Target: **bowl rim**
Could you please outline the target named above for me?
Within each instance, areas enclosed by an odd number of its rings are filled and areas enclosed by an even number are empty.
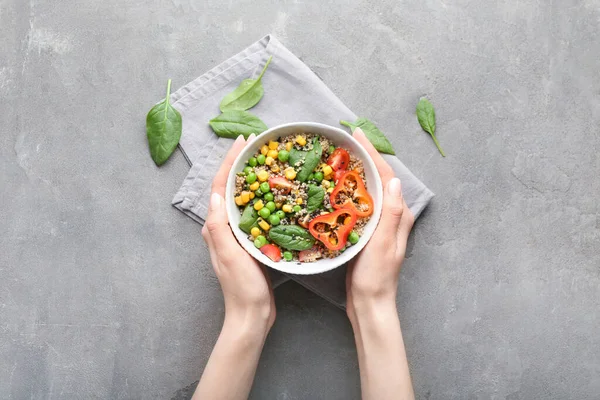
[[[311,129],[317,129],[321,131],[335,131],[346,136],[364,154],[356,155],[374,172],[375,182],[369,182],[369,190],[374,199],[379,198],[379,203],[375,202],[375,208],[367,225],[372,227],[367,233],[367,239],[360,241],[335,258],[325,259],[310,263],[302,263],[298,261],[289,262],[282,260],[278,262],[274,262],[257,249],[244,232],[237,226],[229,224],[234,236],[243,249],[259,262],[281,272],[297,275],[310,275],[322,273],[335,269],[353,259],[366,245],[371,238],[379,222],[381,215],[383,203],[383,191],[382,182],[375,163],[367,151],[352,135],[340,128],[322,123],[312,122],[292,122],[275,126],[256,136],[238,155],[234,161],[228,175],[225,193],[225,202],[228,221],[232,221],[233,212],[239,213],[238,207],[235,203],[232,194],[234,190],[236,173],[239,168],[240,163],[244,164],[249,155],[250,148],[264,137],[269,135],[276,131],[288,128],[298,128],[307,131]],[[318,134],[327,136],[326,132]],[[378,196],[373,196],[376,191]],[[324,263],[321,261],[329,261]]]

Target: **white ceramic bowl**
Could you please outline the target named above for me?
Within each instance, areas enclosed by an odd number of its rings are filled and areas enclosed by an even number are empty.
[[[383,195],[381,180],[373,161],[365,149],[347,132],[338,128],[318,123],[298,122],[276,126],[262,133],[241,152],[235,161],[228,177],[225,199],[228,217],[231,228],[237,240],[247,252],[260,262],[274,269],[291,274],[316,274],[334,269],[349,261],[361,251],[371,237],[377,225],[381,214]],[[329,259],[320,259],[316,262],[302,263],[296,261],[288,262],[284,261],[274,262],[260,252],[246,234],[238,226],[241,215],[239,209],[234,200],[235,183],[236,173],[242,171],[247,160],[255,154],[260,147],[271,140],[276,140],[281,137],[302,132],[309,132],[329,138],[338,147],[346,148],[359,159],[363,160],[367,188],[374,201],[374,212],[371,216],[358,243],[350,247],[338,257]]]

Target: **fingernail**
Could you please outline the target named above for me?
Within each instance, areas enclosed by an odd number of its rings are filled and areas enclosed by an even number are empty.
[[[365,135],[364,134],[364,133],[360,127],[356,127],[353,132],[353,135],[357,133]]]
[[[216,209],[220,208],[222,201],[222,197],[217,193],[213,193],[211,196],[210,205],[212,210],[216,210]]]
[[[242,136],[241,134],[236,138],[235,143],[236,143],[244,140],[243,134]]]
[[[397,178],[392,178],[388,183],[388,187],[387,187],[389,195],[396,197],[401,197],[401,183],[399,179]]]
[[[256,136],[253,132],[249,137],[248,136],[247,142],[250,142],[254,140]]]

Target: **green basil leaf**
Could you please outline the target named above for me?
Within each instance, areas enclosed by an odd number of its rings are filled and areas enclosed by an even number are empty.
[[[436,125],[436,119],[435,110],[432,104],[425,98],[421,98],[416,108],[416,112],[418,121],[422,128],[424,130],[430,134],[433,140],[441,155],[445,158],[445,155],[435,135]]]
[[[310,249],[314,245],[315,240],[309,232],[309,231],[297,225],[280,225],[272,227],[269,231],[269,236],[272,241],[279,246],[288,250],[292,250],[301,251]]]
[[[240,219],[238,227],[245,233],[250,234],[252,227],[256,226],[259,217],[258,212],[254,209],[253,204],[248,204],[244,210]]]
[[[244,79],[241,83],[235,90],[224,97],[220,104],[220,110],[223,112],[233,110],[248,110],[257,104],[262,98],[264,93],[264,89],[262,85],[261,80],[266,70],[272,59],[272,55],[268,60],[261,73],[256,79]]]
[[[292,147],[291,151],[290,149],[289,159],[288,161],[290,165],[294,167],[300,161],[305,159],[308,152],[299,150],[295,149],[297,148]]]
[[[353,123],[346,121],[340,121],[340,124],[349,127],[353,131],[356,127],[360,127],[369,141],[372,143],[376,150],[382,153],[396,155],[392,145],[384,134],[376,127],[374,123],[365,118],[359,118]]]
[[[236,139],[238,135],[242,135],[247,139],[253,132],[257,135],[268,129],[264,122],[254,115],[246,111],[238,110],[233,110],[231,111],[227,111],[209,121],[209,123],[213,131],[220,137]]]
[[[182,119],[180,114],[169,102],[171,82],[169,78],[167,86],[167,94],[164,100],[153,107],[148,113],[146,119],[146,125],[147,135],[151,156],[155,163],[159,166],[165,163],[178,145],[182,131]]]
[[[325,196],[325,192],[323,188],[319,186],[314,185],[310,185],[307,193],[308,197],[307,204],[307,212],[311,212],[319,208],[323,205],[323,201]]]
[[[313,148],[307,152],[304,162],[301,168],[296,177],[297,181],[304,182],[308,179],[308,177],[318,165],[320,161],[322,154],[322,148],[319,140],[316,137],[313,143]]]

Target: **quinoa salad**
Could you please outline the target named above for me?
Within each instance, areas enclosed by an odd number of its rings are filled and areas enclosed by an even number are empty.
[[[337,146],[326,138],[310,133],[301,133],[279,138],[262,145],[257,153],[248,159],[243,170],[236,175],[234,198],[241,214],[239,227],[262,253],[275,262],[282,261],[313,262],[322,258],[334,258],[350,246],[357,244],[362,236],[364,227],[372,215],[374,208],[373,200],[368,191],[362,162],[346,149]]]

